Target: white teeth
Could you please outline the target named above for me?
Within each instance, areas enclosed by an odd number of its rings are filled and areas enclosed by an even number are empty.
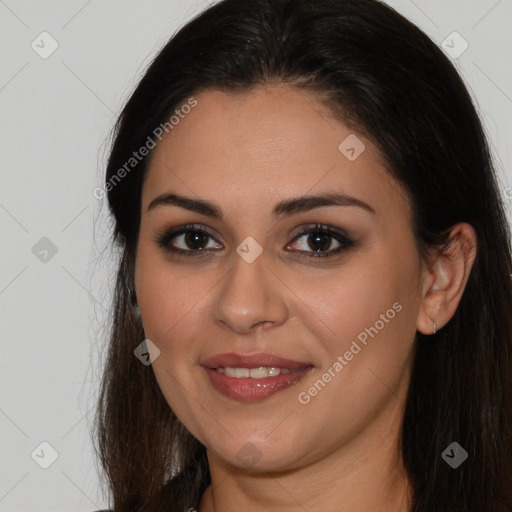
[[[233,368],[228,367],[224,368],[216,368],[217,372],[221,373],[225,373],[228,377],[242,378],[246,378],[250,377],[255,379],[259,379],[264,378],[271,376],[277,376],[281,373],[290,373],[290,370],[285,368],[281,369],[276,367],[261,367],[249,369],[250,368]]]
[[[225,367],[225,374],[230,377],[242,378],[246,378],[250,376],[250,370],[246,368],[231,368],[227,367],[226,369]]]
[[[257,378],[255,379],[268,377],[270,375],[279,375],[279,369],[277,369],[277,373],[275,373],[275,369],[274,368],[268,369],[264,367],[258,367],[260,368],[249,369],[251,370],[247,372],[251,378]],[[270,371],[271,369],[273,372],[272,374]]]

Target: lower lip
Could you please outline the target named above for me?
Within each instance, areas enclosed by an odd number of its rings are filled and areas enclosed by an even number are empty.
[[[222,394],[232,399],[248,402],[256,401],[267,398],[278,392],[296,384],[306,375],[314,369],[311,365],[295,373],[281,374],[277,376],[262,378],[261,379],[228,377],[225,373],[220,373],[215,369],[203,367],[206,371],[214,388]]]

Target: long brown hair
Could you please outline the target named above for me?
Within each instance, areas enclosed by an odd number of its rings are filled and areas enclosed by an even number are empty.
[[[155,132],[181,104],[200,91],[211,88],[233,91],[278,81],[316,92],[340,119],[374,141],[388,162],[391,175],[405,186],[413,206],[413,227],[421,256],[431,247],[445,247],[447,230],[457,222],[469,222],[477,233],[478,253],[463,296],[453,319],[433,337],[416,333],[416,352],[401,433],[402,456],[413,491],[412,512],[511,512],[512,503],[512,265],[509,227],[486,137],[472,100],[457,71],[441,49],[419,29],[387,5],[375,0],[224,0],[206,9],[177,32],[153,60],[117,120],[105,178],[109,208],[115,222],[112,240],[121,253],[112,307],[112,328],[95,421],[95,442],[116,512],[185,511],[196,507],[210,480],[205,447],[191,435],[169,407],[156,381],[152,368],[141,363],[133,354],[145,337],[135,306],[134,266],[140,221],[141,190],[150,154],[132,167],[125,167],[134,152],[156,137]],[[455,470],[441,459],[442,451],[455,440],[468,452],[468,460]]]

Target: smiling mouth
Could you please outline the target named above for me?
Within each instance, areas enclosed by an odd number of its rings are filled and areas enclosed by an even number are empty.
[[[262,366],[253,368],[240,367],[236,368],[230,367],[218,367],[214,369],[219,373],[222,373],[229,377],[238,378],[242,378],[263,379],[269,377],[275,377],[284,374],[296,374],[312,365],[308,365],[290,370],[289,368],[271,367],[266,367]]]

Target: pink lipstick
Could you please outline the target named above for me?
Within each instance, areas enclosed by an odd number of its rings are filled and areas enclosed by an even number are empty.
[[[217,354],[201,363],[208,375],[212,386],[223,395],[236,400],[250,402],[264,399],[297,383],[315,367],[309,363],[291,360],[264,353],[260,353],[249,355],[241,355],[233,353]]]

